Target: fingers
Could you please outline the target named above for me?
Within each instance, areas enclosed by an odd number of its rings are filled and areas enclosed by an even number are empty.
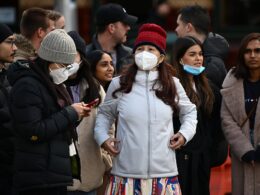
[[[86,117],[90,115],[91,111],[91,107],[87,107],[86,105],[88,105],[83,102],[79,102],[81,103],[75,103],[71,105],[76,111],[78,113],[79,119],[83,119],[81,118]]]
[[[103,148],[110,154],[114,156],[116,156],[119,152],[118,145],[120,142],[120,141],[114,138],[110,138],[106,140],[102,145]]]
[[[85,114],[90,113],[91,112],[91,108],[89,107],[87,107],[83,106],[82,108],[82,112]]]
[[[178,149],[179,149],[184,145],[185,141],[185,139],[181,133],[178,133],[176,134],[171,137],[169,147],[175,150]]]
[[[83,103],[85,102],[81,102],[81,105],[83,110],[82,115],[83,113],[83,117],[89,116],[91,112],[91,110],[93,106],[89,107],[88,104]]]

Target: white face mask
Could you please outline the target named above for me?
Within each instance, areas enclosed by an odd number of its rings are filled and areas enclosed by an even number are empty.
[[[52,77],[54,83],[58,85],[59,84],[60,84],[67,80],[69,76],[68,71],[69,70],[65,67],[63,68],[61,68],[53,70],[50,72],[50,76]]]
[[[77,72],[79,69],[81,61],[80,63],[74,62],[74,63],[68,66],[67,65],[68,76],[70,76],[76,73],[77,73]]]
[[[146,51],[143,51],[135,55],[135,61],[136,65],[140,68],[138,69],[145,70],[152,70],[153,68],[157,66],[158,60],[158,59],[156,55]]]

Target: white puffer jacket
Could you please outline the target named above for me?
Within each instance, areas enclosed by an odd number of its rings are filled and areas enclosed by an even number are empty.
[[[173,112],[170,106],[165,104],[162,100],[158,99],[155,93],[152,89],[154,83],[158,78],[158,71],[138,71],[131,92],[127,94],[123,93],[117,93],[118,98],[113,98],[112,93],[120,86],[119,81],[119,77],[114,78],[110,85],[104,102],[100,107],[97,118],[94,132],[96,141],[100,145],[109,138],[108,131],[115,120],[118,116],[117,133],[116,137],[120,140],[119,148],[121,152],[114,158],[113,163],[112,174],[124,177],[141,178],[150,178],[176,176],[178,174],[175,156],[175,151],[168,147],[170,138],[173,134],[173,125],[172,118]],[[178,79],[173,77],[176,86],[179,99],[180,120],[182,124],[179,132],[184,136],[187,142],[194,136],[197,122],[197,114],[195,105],[191,103]]]

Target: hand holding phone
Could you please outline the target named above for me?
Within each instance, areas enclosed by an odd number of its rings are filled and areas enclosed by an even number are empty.
[[[92,107],[98,104],[99,100],[99,98],[96,98],[96,99],[86,104],[87,107]]]

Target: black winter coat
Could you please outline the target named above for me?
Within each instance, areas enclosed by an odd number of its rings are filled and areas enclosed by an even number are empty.
[[[203,44],[204,60],[204,64],[206,68],[205,71],[207,78],[211,80],[220,90],[222,86],[222,84],[227,73],[224,61],[228,53],[229,49],[229,45],[226,39],[218,34],[210,33],[206,39]]]
[[[35,72],[31,69],[25,66],[21,66],[20,62],[15,62],[9,69],[8,79],[11,85],[13,86],[10,94],[11,112],[13,116],[16,134],[15,143],[15,152],[14,167],[15,171],[14,178],[14,187],[19,190],[24,190],[36,188],[46,188],[62,186],[66,186],[72,184],[71,165],[69,155],[69,147],[67,135],[67,132],[70,126],[77,122],[78,116],[75,110],[70,106],[63,108],[60,107],[54,94],[51,93],[43,79]]]
[[[224,140],[224,138],[221,127],[220,115],[221,97],[220,92],[218,87],[211,82],[210,81],[210,85],[214,94],[215,99],[212,112],[210,117],[206,116],[203,112],[202,108],[198,108],[197,113],[198,125],[197,123],[196,133],[190,142],[189,142],[179,150],[176,151],[176,156],[179,175],[178,177],[183,195],[209,195],[210,169],[212,165],[212,156],[217,155],[216,153],[212,154],[218,142]],[[177,117],[174,117],[174,121],[173,119],[175,129],[179,129],[180,123]],[[227,156],[227,144],[225,144],[225,150],[223,156],[223,162]]]
[[[0,74],[0,177],[3,178],[8,178],[6,177],[12,178],[13,171],[12,170],[13,159],[14,151],[13,140],[14,136],[13,133],[13,129],[11,117],[8,105],[8,99],[10,86],[6,78],[6,73],[4,68]]]

